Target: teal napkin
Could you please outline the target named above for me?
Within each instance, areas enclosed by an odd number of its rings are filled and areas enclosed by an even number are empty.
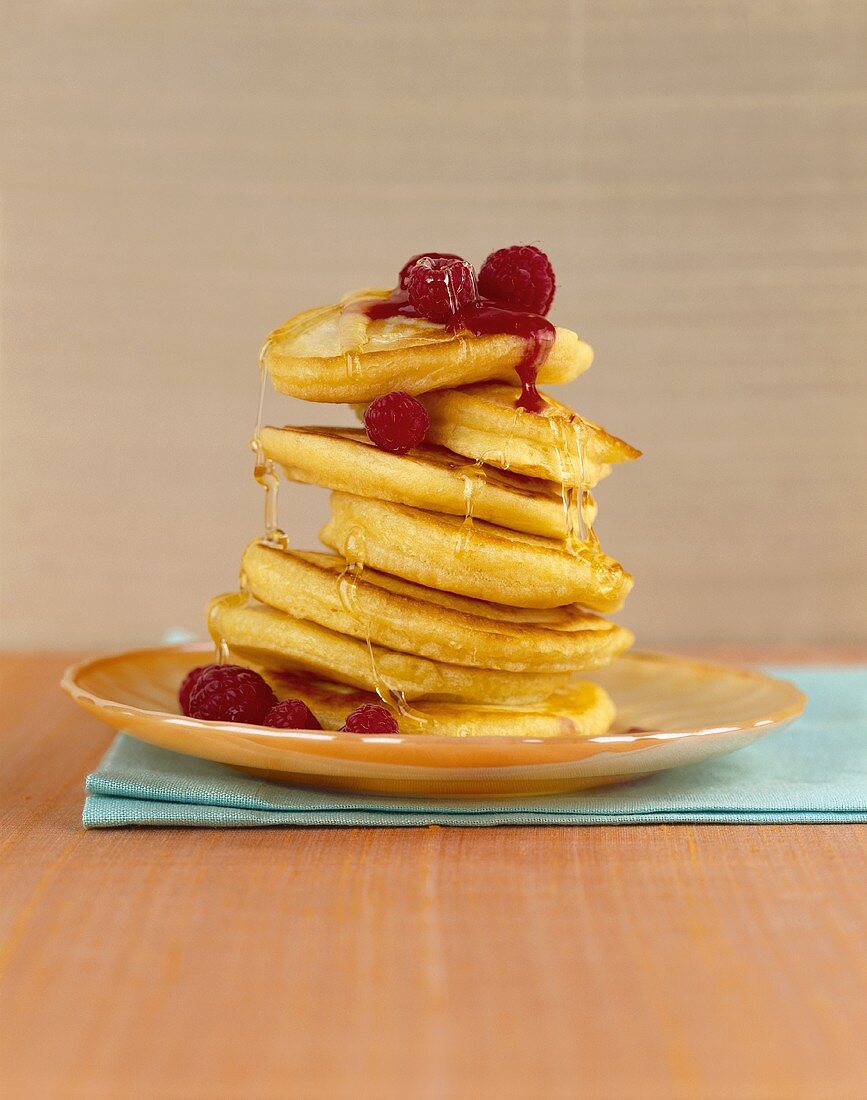
[[[83,822],[87,829],[139,825],[228,827],[286,825],[363,826],[404,826],[577,825],[704,822],[709,823],[810,823],[867,821],[867,668],[788,668],[777,671],[796,682],[809,698],[806,714],[792,727],[727,756],[663,772],[627,784],[575,794],[492,802],[400,799],[383,796],[312,791],[259,780],[224,766],[158,749],[120,733],[95,772],[87,778]]]

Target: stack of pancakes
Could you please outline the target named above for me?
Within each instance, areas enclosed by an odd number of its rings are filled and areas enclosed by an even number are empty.
[[[292,550],[279,531],[250,544],[242,555],[241,592],[215,598],[208,609],[211,634],[233,660],[259,668],[281,697],[304,698],[325,728],[339,728],[349,709],[378,698],[394,709],[402,731],[416,733],[544,736],[604,733],[614,714],[606,692],[575,674],[606,665],[632,644],[631,632],[593,613],[617,611],[633,584],[629,574],[601,550],[592,528],[597,506],[591,492],[613,464],[636,458],[640,452],[548,397],[541,415],[519,408],[515,369],[526,349],[521,337],[454,335],[432,322],[405,315],[372,320],[351,306],[360,299],[386,298],[388,291],[366,291],[335,305],[300,315],[270,335],[262,362],[277,391],[307,400],[350,403],[359,408],[393,389],[409,392],[423,404],[431,423],[424,442],[403,455],[377,449],[363,428],[261,427],[255,441],[264,464],[291,479],[331,489],[331,517],[319,535],[328,552]],[[591,365],[592,350],[571,331],[558,328],[555,343],[538,376],[541,383],[569,381]]]

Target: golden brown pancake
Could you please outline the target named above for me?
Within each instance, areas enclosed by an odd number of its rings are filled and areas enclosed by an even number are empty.
[[[513,385],[496,382],[485,382],[422,394],[419,399],[427,411],[430,423],[426,439],[473,460],[533,477],[570,485],[594,486],[608,471],[609,465],[633,460],[642,454],[634,447],[574,413],[565,405],[544,394],[547,405],[543,415],[516,408],[516,401],[521,391]]]
[[[465,545],[456,553],[456,542],[460,539],[462,522],[459,518],[342,493],[332,493],[332,517],[319,534],[323,543],[350,560],[362,560],[373,568],[430,587],[513,606],[547,608],[575,602],[597,611],[617,611],[632,587],[632,578],[618,563],[589,544],[581,543],[573,554],[560,542],[476,521]],[[363,542],[363,557],[358,558],[358,543]]]
[[[393,710],[402,734],[422,734],[459,737],[488,736],[543,738],[562,736],[599,736],[608,731],[616,711],[608,694],[598,685],[582,681],[573,681],[543,702],[509,706],[421,700],[412,703],[410,715]],[[337,683],[315,679],[300,671],[260,669],[280,699],[300,698],[307,704],[325,729],[340,730],[350,710],[367,703],[380,703],[376,695]]]
[[[372,321],[347,307],[364,298],[386,299],[391,291],[377,289],[356,292],[337,304],[304,311],[270,334],[263,349],[262,358],[277,391],[302,399],[323,402],[366,402],[395,389],[417,395],[435,389],[494,378],[516,384],[515,368],[525,355],[525,341],[514,335],[475,336],[449,333],[444,326],[419,318],[400,316]],[[571,380],[591,366],[593,350],[571,330],[559,328],[549,354],[538,375],[541,383],[557,383]]]
[[[371,690],[386,690],[402,693],[408,700],[426,696],[491,703],[522,703],[544,699],[567,684],[569,673],[517,672],[492,670],[449,664],[377,646],[260,604],[248,602],[236,592],[212,599],[208,612],[209,628],[216,642],[226,644],[231,654],[270,668],[302,668],[321,676]]]
[[[344,559],[331,554],[281,550],[256,541],[247,547],[241,564],[248,591],[260,602],[334,631],[392,649],[447,663],[508,671],[575,671],[601,667],[626,650],[633,640],[629,631],[573,605],[562,609],[559,621],[544,621],[545,612],[517,611],[489,602],[441,593],[366,567],[358,577],[346,571]]]
[[[266,457],[281,465],[288,479],[462,517],[469,515],[512,529],[562,539],[569,535],[566,507],[572,511],[571,526],[577,527],[577,504],[552,486],[551,482],[469,464],[465,460],[441,447],[422,444],[403,456],[377,449],[364,430],[317,427],[285,428],[264,427],[260,434]]]

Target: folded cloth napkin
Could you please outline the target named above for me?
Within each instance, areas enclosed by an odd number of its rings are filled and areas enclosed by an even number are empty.
[[[226,827],[288,825],[353,826],[403,826],[570,825],[717,822],[748,823],[867,822],[867,668],[786,668],[778,672],[796,683],[810,698],[806,713],[793,727],[727,756],[658,773],[628,784],[592,789],[583,793],[494,802],[429,800],[309,790],[258,780],[228,767],[158,749],[120,733],[88,782],[82,823],[89,828],[141,825]]]

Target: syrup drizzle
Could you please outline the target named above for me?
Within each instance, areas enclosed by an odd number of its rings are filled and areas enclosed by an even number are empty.
[[[402,717],[421,724],[427,721],[426,717],[410,707],[403,692],[392,687],[381,673],[377,663],[371,635],[371,622],[369,616],[363,617],[359,604],[358,587],[365,567],[366,541],[364,530],[356,526],[348,530],[343,547],[344,567],[337,578],[338,597],[343,608],[363,628],[368,654],[372,681],[375,693],[388,706],[394,707]]]
[[[484,467],[484,457],[473,463],[457,468],[456,472],[461,476],[464,484],[464,491],[465,513],[463,522],[456,537],[454,549],[455,554],[459,555],[467,551],[472,541],[475,505],[479,493],[487,483],[487,477]]]
[[[264,514],[264,523],[265,533],[263,541],[265,545],[281,549],[288,549],[288,537],[279,525],[278,504],[279,476],[274,462],[266,457],[261,437],[264,402],[268,376],[268,372],[265,362],[265,356],[269,345],[267,341],[260,352],[259,363],[260,381],[256,423],[253,436],[250,441],[250,447],[255,456],[254,469],[254,479],[265,489]]]
[[[250,441],[250,447],[255,456],[253,478],[265,489],[264,514],[264,537],[260,540],[263,545],[288,550],[288,537],[279,526],[278,509],[279,476],[274,462],[266,458],[261,438],[264,404],[268,375],[265,359],[270,343],[270,339],[262,347],[259,357],[259,389],[256,420],[253,436]],[[239,572],[238,591],[227,596],[212,606],[208,621],[208,627],[215,644],[215,661],[219,664],[226,663],[229,658],[229,646],[216,625],[216,612],[222,606],[244,607],[252,600],[247,577],[243,569]]]
[[[512,444],[522,417],[526,415],[527,410],[520,406],[516,406],[511,424],[500,448],[487,450],[477,459],[477,464],[486,464],[493,465],[505,471],[509,471],[511,467],[510,453]]]
[[[338,596],[345,611],[357,621],[360,619],[357,588],[364,569],[364,561],[366,554],[366,544],[364,532],[360,527],[353,527],[347,534],[344,544],[344,567],[337,579]]]
[[[570,552],[577,553],[579,549],[578,543],[583,543],[598,549],[598,539],[593,528],[592,517],[593,506],[585,453],[585,423],[574,413],[567,417],[552,415],[547,418],[558,464],[566,534],[565,545]]]
[[[471,545],[474,529],[475,508],[478,496],[483,487],[487,485],[487,477],[486,466],[492,465],[506,471],[510,469],[509,449],[521,417],[527,413],[523,407],[516,407],[511,427],[500,449],[486,451],[474,462],[461,466],[453,467],[464,481],[464,498],[465,506],[464,519],[455,541],[455,554],[465,553]]]
[[[578,495],[578,503],[577,514],[581,528],[580,537],[592,547],[599,549],[599,540],[593,527],[593,504],[586,455],[586,426],[583,420],[574,413],[567,418],[575,437],[575,453],[578,458],[580,491]]]
[[[215,663],[221,665],[228,662],[230,655],[229,646],[217,623],[218,612],[227,607],[244,607],[249,601],[249,594],[246,584],[246,579],[242,572],[241,577],[241,586],[239,591],[226,594],[214,600],[211,605],[208,614],[207,626],[215,646]]]

